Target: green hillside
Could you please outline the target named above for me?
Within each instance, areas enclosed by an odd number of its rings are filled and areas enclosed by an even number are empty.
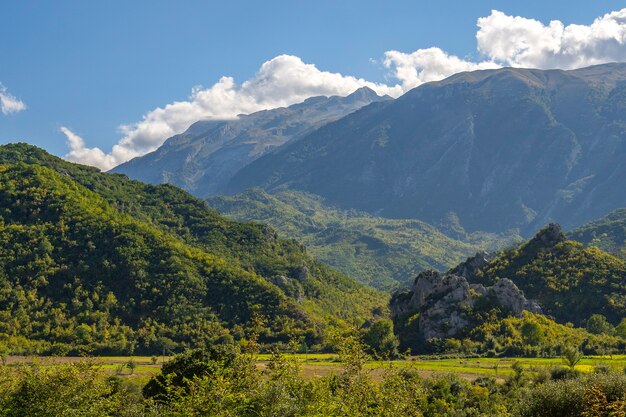
[[[329,205],[320,197],[310,194],[283,189],[270,194],[257,188],[232,196],[211,197],[207,200],[209,205],[228,217],[241,221],[254,221],[270,224],[284,236],[296,239],[306,245],[308,251],[317,259],[362,282],[380,289],[388,290],[402,285],[419,272],[426,269],[446,270],[480,250],[493,250],[518,239],[514,234],[500,235],[485,233],[468,234],[457,228],[453,231],[456,239],[446,236],[434,227],[417,220],[386,219],[355,210],[343,210]],[[455,225],[451,222],[446,227],[451,230]]]
[[[394,292],[390,304],[395,331],[400,341],[400,348],[420,353],[439,352],[487,353],[494,355],[524,356],[559,355],[564,346],[573,345],[581,348],[588,354],[614,353],[623,352],[626,341],[626,262],[594,247],[585,248],[581,243],[568,240],[558,225],[552,224],[541,230],[531,239],[518,247],[504,251],[491,261],[482,256],[473,257],[446,273],[427,271],[418,275],[410,287]]]
[[[595,246],[603,250],[611,253],[621,258],[626,258],[626,208],[622,208],[614,211],[602,218],[577,228],[569,234],[570,238],[588,245]]]
[[[329,324],[340,325],[345,320],[365,320],[385,305],[385,297],[312,260],[297,242],[278,239],[276,233],[267,226],[234,222],[223,218],[200,201],[173,186],[152,186],[129,180],[123,175],[104,174],[95,169],[66,162],[32,146],[19,144],[0,147],[0,339],[16,352],[61,353],[87,351],[98,353],[160,352],[164,348],[175,350],[219,341],[244,340],[257,333],[261,343],[284,342],[299,336],[310,345],[324,343],[324,328]]]
[[[595,247],[584,247],[581,243],[568,240],[558,225],[551,225],[538,232],[536,236],[516,249],[504,252],[470,280],[490,284],[501,278],[509,278],[521,289],[528,298],[536,299],[541,305],[546,313],[553,316],[561,323],[571,322],[577,325],[584,325],[589,317],[594,314],[602,314],[614,325],[626,316],[626,262],[611,255]]]

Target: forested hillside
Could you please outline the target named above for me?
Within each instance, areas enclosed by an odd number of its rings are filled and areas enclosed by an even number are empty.
[[[558,225],[552,224],[540,230],[532,239],[517,247],[503,251],[491,260],[479,253],[446,273],[427,271],[420,273],[410,287],[394,293],[390,304],[396,332],[400,339],[400,347],[418,352],[455,352],[537,356],[560,354],[562,347],[568,345],[582,346],[587,353],[619,352],[626,347],[626,262],[594,247],[585,248],[581,243],[568,240]]]
[[[575,229],[568,235],[572,239],[596,247],[611,253],[621,258],[626,258],[626,209],[622,208],[614,211],[602,218]]]
[[[384,305],[385,297],[312,260],[297,242],[278,239],[275,232],[267,226],[234,222],[223,218],[200,201],[173,186],[152,186],[129,180],[124,176],[99,173],[97,169],[68,163],[31,146],[20,144],[0,146],[0,317],[0,341],[10,345],[15,352],[69,352],[124,353],[174,350],[221,341],[243,340],[258,337],[261,343],[301,339],[311,345],[324,344],[324,329],[330,323],[341,326],[343,320],[365,320]]]
[[[207,199],[209,205],[228,217],[240,221],[255,221],[269,224],[277,229],[282,236],[294,238],[306,245],[308,251],[317,259],[362,282],[380,289],[393,289],[406,283],[409,278],[426,269],[446,270],[480,250],[492,251],[505,246],[520,238],[514,234],[501,235],[489,233],[467,233],[456,224],[453,218],[440,226],[449,236],[432,226],[418,220],[406,219],[387,219],[356,210],[343,210],[329,205],[319,196],[286,189],[269,193],[257,188],[231,196],[218,196]]]
[[[614,325],[626,316],[626,262],[594,247],[585,248],[581,243],[568,240],[558,225],[551,225],[539,231],[535,237],[514,250],[506,251],[477,273],[475,277],[468,277],[469,281],[485,283],[492,283],[503,277],[511,279],[524,293],[527,297],[537,300],[547,313],[563,323],[569,322],[583,326],[593,314],[602,314]]]

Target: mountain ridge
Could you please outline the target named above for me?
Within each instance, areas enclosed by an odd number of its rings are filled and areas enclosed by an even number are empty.
[[[335,96],[324,96],[312,97],[291,106],[259,111],[248,115],[239,115],[235,120],[215,120],[199,121],[191,125],[185,132],[167,139],[164,144],[155,151],[122,164],[112,169],[111,173],[124,173],[133,178],[154,184],[171,183],[187,190],[200,197],[204,197],[220,193],[234,173],[252,161],[278,147],[291,142],[325,124],[373,102],[391,100],[389,96],[379,96],[368,87],[363,87],[345,97]]]
[[[501,232],[516,227],[527,236],[549,221],[558,221],[570,228],[603,215],[613,209],[626,205],[626,195],[612,193],[616,181],[626,178],[626,169],[619,156],[626,153],[626,122],[620,109],[626,105],[626,64],[607,64],[572,71],[552,70],[499,69],[458,74],[442,81],[424,84],[383,105],[369,105],[253,162],[238,172],[230,182],[227,191],[232,194],[254,186],[270,190],[282,186],[320,195],[342,208],[354,208],[391,218],[416,218],[436,225],[446,213],[455,212],[465,229]]]

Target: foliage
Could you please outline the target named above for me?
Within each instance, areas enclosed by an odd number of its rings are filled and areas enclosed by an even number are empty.
[[[576,347],[571,345],[569,346],[565,346],[562,350],[562,357],[563,361],[570,369],[574,369],[577,364],[579,363],[583,356],[582,352]]]
[[[491,284],[501,278],[510,278],[522,290],[527,298],[536,299],[543,308],[545,313],[554,317],[561,323],[571,322],[582,327],[593,314],[601,314],[611,323],[615,325],[622,319],[626,308],[626,262],[594,247],[585,247],[580,243],[567,240],[558,227],[553,225],[538,232],[534,238],[517,248],[503,253],[477,274],[475,281]]]
[[[613,326],[607,321],[606,317],[600,314],[592,314],[587,321],[586,326],[587,331],[594,334],[613,334],[615,330]]]
[[[435,417],[444,416],[570,416],[577,417],[600,416],[623,416],[626,411],[626,374],[605,367],[602,372],[584,373],[571,371],[567,368],[554,368],[550,371],[528,368],[516,361],[511,367],[514,372],[502,381],[487,376],[472,381],[450,374],[436,374],[424,379],[413,366],[389,367],[376,379],[363,363],[365,353],[354,331],[338,335],[342,360],[337,373],[312,379],[303,377],[299,363],[275,350],[265,367],[258,367],[249,354],[224,346],[217,350],[187,352],[164,365],[163,370],[143,388],[144,396],[136,395],[129,383],[117,377],[108,377],[101,368],[89,362],[72,365],[0,367],[0,417],[17,416],[207,416],[309,416],[380,417],[413,416]],[[158,379],[158,395],[147,394]]]
[[[31,146],[19,144],[0,147],[0,163],[15,163],[0,166],[0,341],[15,354],[153,353],[245,340],[252,332],[253,317],[263,317],[261,328],[255,330],[261,343],[285,342],[296,336],[305,338],[309,346],[322,346],[324,329],[329,325],[344,326],[344,320],[365,321],[375,308],[382,312],[385,297],[312,260],[297,242],[278,239],[275,232],[263,225],[237,223],[221,217],[202,202],[171,186],[152,186],[129,180],[124,176],[101,173],[95,169],[65,162]],[[291,282],[291,291],[280,285]]]
[[[319,196],[287,189],[274,190],[271,194],[260,189],[252,189],[236,195],[212,197],[207,200],[210,206],[227,216],[240,221],[252,221],[266,223],[274,227],[284,236],[296,239],[305,244],[310,253],[316,258],[358,280],[376,288],[388,290],[404,284],[407,278],[425,269],[445,270],[480,250],[490,250],[504,246],[519,238],[513,234],[467,233],[462,230],[456,230],[453,237],[447,236],[432,226],[418,220],[400,219],[386,219],[355,210],[346,210],[331,206]]]
[[[393,331],[393,322],[388,319],[380,319],[370,324],[364,330],[363,341],[370,351],[373,354],[383,359],[396,359],[399,355],[398,349],[399,345],[399,341]]]
[[[571,239],[581,242],[587,245],[596,247],[622,258],[626,257],[626,208],[621,208],[612,212],[600,219],[589,223],[577,228],[568,234]]]
[[[79,364],[58,366],[53,368],[38,366],[26,366],[18,368],[0,367],[0,417],[29,416],[46,417],[69,416],[112,416],[139,415],[141,407],[130,393],[120,387],[116,380],[106,378],[98,367],[87,362]]]
[[[520,403],[516,414],[522,417],[550,416],[577,417],[624,416],[626,412],[626,379],[623,375],[613,374],[593,374],[588,376],[571,379],[566,379],[548,382],[531,389]]]

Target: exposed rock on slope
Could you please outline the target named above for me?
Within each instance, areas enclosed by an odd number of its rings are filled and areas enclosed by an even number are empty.
[[[495,304],[508,313],[519,316],[524,310],[540,313],[541,309],[537,303],[526,299],[523,294],[511,280],[505,278],[500,280],[490,287],[485,287],[479,284],[469,284],[465,277],[452,274],[443,274],[432,271],[426,271],[419,275],[411,288],[396,292],[392,298],[390,305],[394,318],[403,316],[419,314],[419,331],[424,340],[435,338],[442,338],[453,337],[465,330],[473,320],[473,314],[479,303]]]

